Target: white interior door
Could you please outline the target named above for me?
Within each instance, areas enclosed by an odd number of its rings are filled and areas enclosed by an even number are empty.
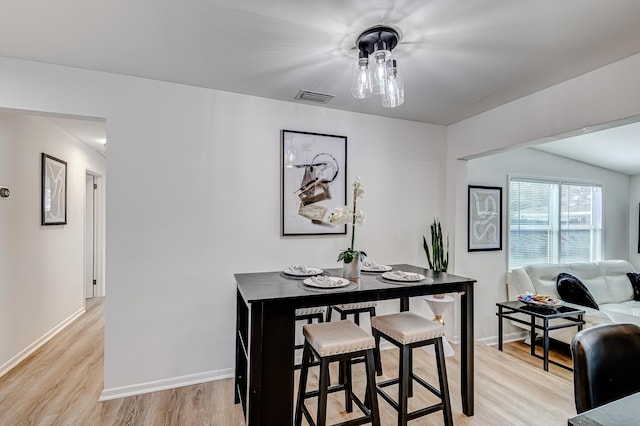
[[[95,176],[88,174],[86,176],[86,222],[85,237],[85,298],[91,298],[95,297],[95,289],[96,285],[95,272],[95,189]]]

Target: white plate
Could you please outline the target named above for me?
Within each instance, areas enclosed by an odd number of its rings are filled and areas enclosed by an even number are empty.
[[[371,266],[367,266],[363,263],[361,266],[361,271],[366,272],[384,272],[391,271],[393,267],[386,265],[382,265],[372,264]]]
[[[307,277],[319,275],[323,273],[323,270],[318,268],[306,268],[303,270],[293,270],[290,268],[288,268],[282,272],[286,274],[294,276],[303,277]]]
[[[421,274],[405,272],[403,271],[393,271],[389,272],[386,272],[381,275],[383,278],[394,281],[409,282],[414,282],[424,280],[425,276]]]
[[[332,277],[322,276],[320,277],[314,277],[303,280],[304,284],[309,286],[321,288],[338,288],[348,286],[351,282],[348,280],[343,278],[337,277]]]

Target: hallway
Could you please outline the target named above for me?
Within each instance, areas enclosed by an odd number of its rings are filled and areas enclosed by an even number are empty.
[[[103,388],[104,324],[104,298],[87,299],[87,312],[53,338],[18,366],[0,379],[0,426],[33,425],[223,425],[243,425],[240,407],[233,404],[232,380],[224,380],[97,403]]]

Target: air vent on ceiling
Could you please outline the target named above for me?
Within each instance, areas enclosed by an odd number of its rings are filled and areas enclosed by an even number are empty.
[[[327,94],[303,90],[299,90],[294,99],[313,103],[326,104],[330,102],[336,96],[334,95]]]

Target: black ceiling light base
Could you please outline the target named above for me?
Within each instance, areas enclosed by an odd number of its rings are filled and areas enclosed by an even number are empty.
[[[390,51],[397,46],[400,39],[399,32],[389,26],[379,25],[370,28],[366,30],[357,38],[356,45],[361,52],[366,52],[367,56],[376,50],[375,45],[381,41],[385,43],[386,49]]]

